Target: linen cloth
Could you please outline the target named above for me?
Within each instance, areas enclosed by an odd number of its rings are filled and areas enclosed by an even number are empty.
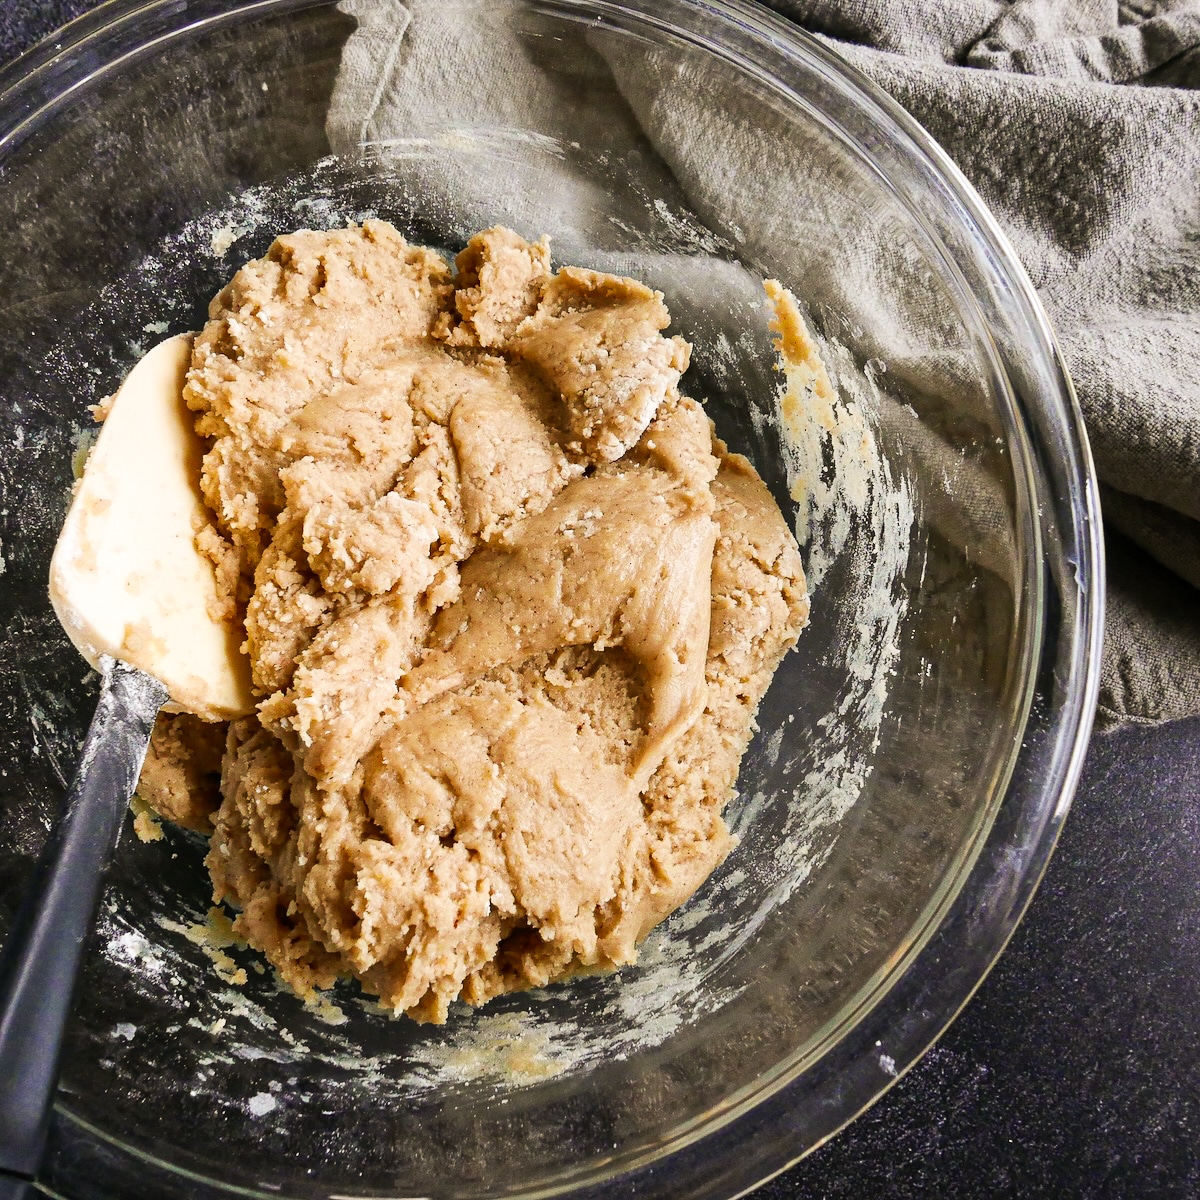
[[[944,0],[773,0],[769,7],[824,40],[907,109],[933,135],[979,191],[1008,235],[1048,310],[1083,410],[1101,486],[1108,554],[1107,620],[1098,721],[1152,723],[1200,712],[1200,0]],[[420,130],[436,95],[439,120],[470,124],[482,111],[495,126],[519,128],[536,112],[539,127],[553,129],[556,80],[515,56],[501,88],[469,70],[473,52],[496,54],[496,32],[465,21],[446,0],[342,0],[359,25],[345,48],[328,124],[331,143],[339,153]],[[622,77],[614,66],[614,81],[630,107],[630,129],[603,128],[604,140],[646,138],[663,160],[663,194],[682,193],[699,214],[705,212],[704,146],[729,135],[725,114],[655,104],[659,80]],[[592,201],[566,161],[542,187],[513,189],[506,209],[531,230],[570,226]],[[500,163],[494,176],[480,181],[448,174],[425,184],[469,214],[474,187],[479,212],[491,210],[506,178]],[[412,61],[430,65],[416,72],[397,69],[415,37],[432,41]],[[750,282],[726,277],[716,289],[732,295]]]

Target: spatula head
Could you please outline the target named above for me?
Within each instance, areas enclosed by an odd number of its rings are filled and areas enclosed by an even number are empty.
[[[199,488],[202,448],[181,393],[191,353],[191,338],[183,334],[160,343],[135,366],[115,396],[73,498],[51,562],[50,595],[56,613],[77,648],[94,667],[104,653],[157,677],[168,689],[172,707],[213,721],[253,712],[248,658],[241,652],[242,631],[213,615],[220,611],[214,567],[196,548],[196,533],[210,521]]]

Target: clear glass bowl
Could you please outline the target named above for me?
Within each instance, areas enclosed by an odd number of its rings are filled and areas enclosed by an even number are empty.
[[[1093,712],[1101,618],[1098,506],[1082,426],[1061,361],[1030,284],[977,196],[920,128],[827,49],[755,7],[712,0],[464,0],[418,3],[402,41],[348,42],[356,22],[322,0],[261,0],[231,9],[223,0],[111,1],[14,65],[0,79],[0,237],[6,317],[0,336],[5,729],[0,738],[0,921],[6,922],[72,766],[96,691],[46,602],[46,568],[94,403],[158,336],[199,326],[209,296],[279,231],[380,214],[416,240],[448,247],[493,221],[552,236],[557,258],[640,275],[665,291],[677,325],[696,345],[687,387],[706,401],[724,437],[751,455],[798,526],[816,588],[811,625],[773,683],[729,813],[742,842],[697,897],[650,937],[638,967],[454,1013],[444,1029],[391,1021],[344,987],[323,1008],[305,1008],[239,947],[214,944],[200,840],[172,829],[154,843],[123,837],[78,997],[43,1184],[58,1196],[730,1196],[764,1179],[824,1140],[885,1090],[955,1016],[1006,942],[1041,875],[1070,801]],[[804,304],[844,397],[832,411],[782,419],[759,280],[779,278]],[[356,2],[368,25],[382,5]]]

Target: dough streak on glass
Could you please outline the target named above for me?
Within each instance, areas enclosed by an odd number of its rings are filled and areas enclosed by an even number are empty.
[[[201,484],[214,521],[198,542],[216,565],[226,611],[244,624],[259,712],[228,725],[218,783],[212,731],[169,717],[157,728],[140,794],[163,814],[213,832],[207,861],[217,898],[238,909],[236,928],[304,996],[349,972],[390,1010],[441,1023],[450,1005],[632,962],[645,933],[693,893],[733,845],[721,816],[772,673],[807,619],[808,600],[796,544],[753,467],[718,441],[701,407],[678,391],[691,348],[673,336],[661,295],[632,280],[550,263],[549,248],[497,227],[474,237],[452,267],[379,220],[355,228],[285,235],[216,296],[195,348],[184,395],[207,447]]]

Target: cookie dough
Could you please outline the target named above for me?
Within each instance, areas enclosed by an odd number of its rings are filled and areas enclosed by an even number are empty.
[[[776,505],[748,462],[722,446],[700,406],[678,391],[690,346],[663,333],[670,320],[661,295],[630,279],[550,263],[549,247],[498,227],[473,237],[452,268],[435,252],[407,244],[390,224],[369,220],[360,227],[285,235],[218,294],[195,344],[184,395],[207,447],[201,483],[214,523],[200,538],[216,569],[226,616],[243,624],[259,711],[227,726],[218,793],[170,776],[172,762],[208,779],[211,749],[182,750],[196,733],[172,721],[157,732],[141,795],[166,815],[213,827],[208,863],[217,899],[237,908],[236,929],[304,995],[350,973],[389,1010],[440,1023],[455,998],[477,1004],[503,992],[632,962],[646,933],[695,891],[733,844],[721,816],[772,673],[807,619],[808,603],[797,547]]]

